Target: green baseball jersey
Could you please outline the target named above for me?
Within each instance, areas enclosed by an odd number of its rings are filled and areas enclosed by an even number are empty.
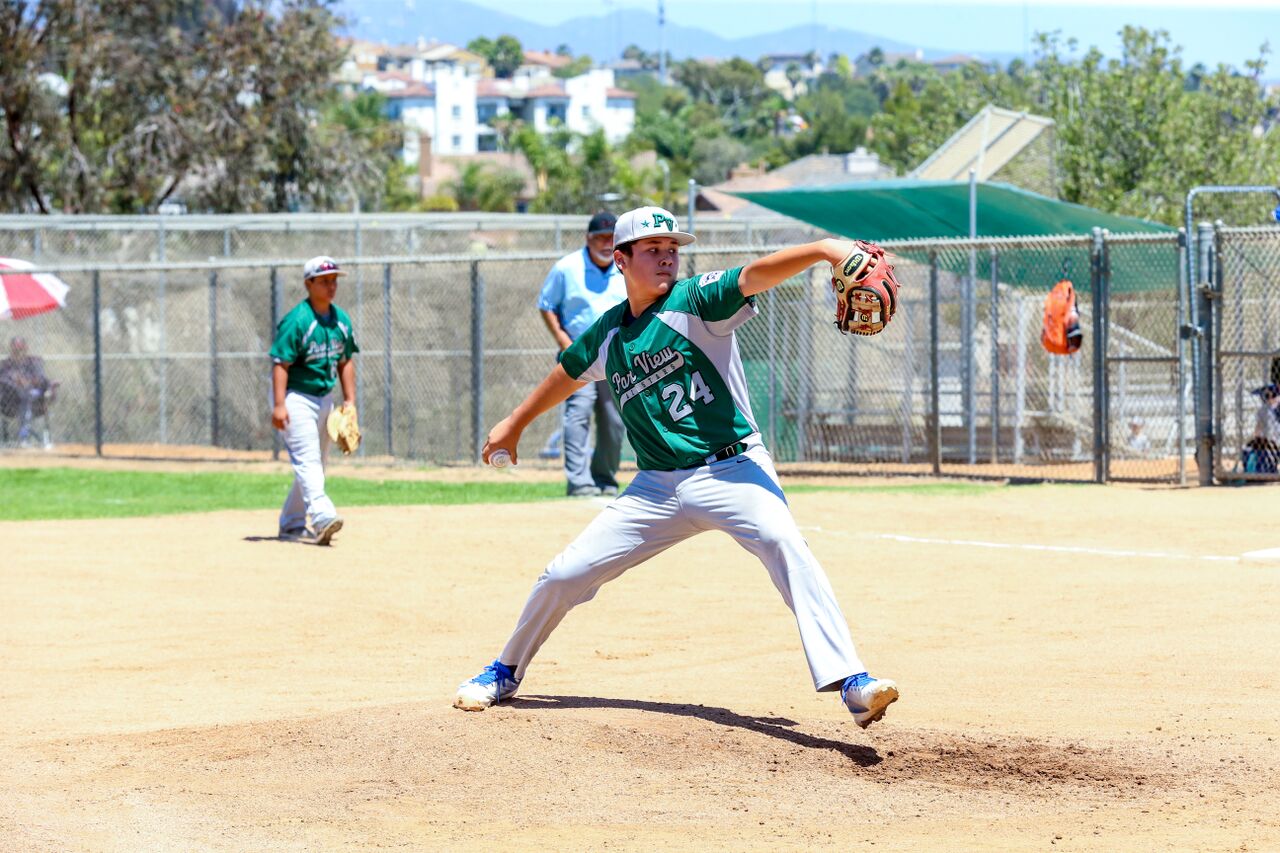
[[[319,316],[308,299],[298,304],[280,320],[270,352],[273,363],[288,365],[287,389],[315,396],[328,395],[336,383],[338,363],[351,358],[359,349],[355,342],[350,317],[336,305],[331,305],[327,316]]]
[[[627,301],[607,311],[561,354],[561,363],[570,376],[583,381],[607,380],[641,469],[672,470],[705,464],[706,458],[758,431],[748,400],[746,377],[733,331],[756,313],[754,300],[743,296],[738,286],[741,267],[681,280],[638,317],[632,317]]]

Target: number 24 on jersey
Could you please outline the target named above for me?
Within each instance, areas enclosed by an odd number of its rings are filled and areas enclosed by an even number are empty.
[[[686,391],[683,383],[679,382],[664,386],[661,390],[660,395],[663,400],[667,402],[667,409],[673,421],[679,421],[693,413],[691,402],[696,401],[706,404],[713,403],[715,398],[710,388],[706,385],[698,371],[694,371],[691,376],[688,397],[686,401]]]

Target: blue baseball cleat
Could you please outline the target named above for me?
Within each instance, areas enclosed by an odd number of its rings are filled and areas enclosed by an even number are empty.
[[[478,675],[459,686],[453,707],[468,711],[482,711],[491,706],[514,696],[519,686],[519,681],[515,678],[513,669],[496,660],[491,664],[486,666]]]
[[[848,677],[844,682],[841,689],[841,697],[849,711],[853,714],[856,723],[864,729],[884,716],[887,707],[899,698],[899,691],[894,681],[886,679],[876,679],[864,672]]]

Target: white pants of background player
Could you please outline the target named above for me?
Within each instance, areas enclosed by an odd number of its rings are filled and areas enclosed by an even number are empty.
[[[286,393],[285,404],[290,420],[282,434],[295,475],[294,482],[281,510],[279,526],[282,531],[294,531],[305,528],[309,513],[313,530],[324,529],[337,515],[336,508],[325,492],[324,462],[330,441],[325,424],[333,404],[332,396],[319,397],[291,390]]]
[[[549,635],[572,608],[593,598],[601,585],[685,539],[707,530],[722,530],[762,561],[787,606],[793,611],[816,690],[837,690],[848,676],[865,671],[826,576],[804,540],[790,512],[768,452],[754,435],[747,451],[735,457],[694,468],[667,472],[640,470],[622,496],[611,502],[564,551],[554,558],[536,582],[513,633],[498,660],[514,669],[518,680]]]

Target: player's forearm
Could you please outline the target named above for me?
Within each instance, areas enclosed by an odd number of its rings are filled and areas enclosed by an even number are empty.
[[[849,249],[847,241],[824,239],[818,241],[791,247],[769,254],[749,263],[742,271],[739,277],[739,287],[744,296],[752,296],[765,291],[802,272],[815,264],[823,262],[836,264],[843,260]]]
[[[274,406],[283,406],[285,401],[288,376],[288,366],[280,364],[273,364],[272,373],[272,389],[273,393],[272,397]]]
[[[347,360],[339,365],[339,379],[343,396],[343,405],[354,405],[355,399],[355,364],[353,360]]]
[[[517,429],[522,431],[539,416],[563,402],[577,390],[587,384],[569,376],[562,365],[557,365],[548,375],[516,408],[509,417],[511,424]]]

